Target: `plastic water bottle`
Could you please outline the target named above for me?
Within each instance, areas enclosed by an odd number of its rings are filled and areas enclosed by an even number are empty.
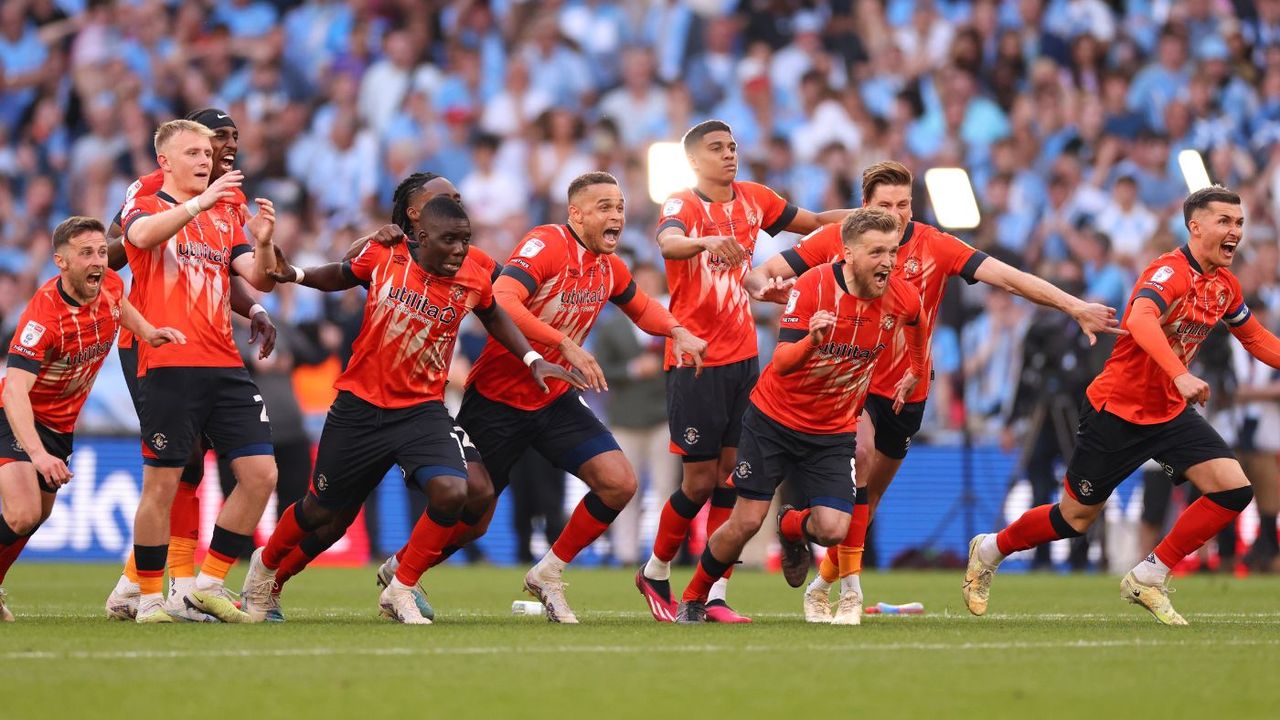
[[[882,602],[880,602],[875,605],[876,614],[897,615],[917,615],[924,614],[924,608],[922,603],[918,602],[914,602],[898,605]]]
[[[544,607],[540,602],[518,600],[513,602],[511,611],[513,615],[518,616],[524,615],[527,616],[540,616],[544,615]]]

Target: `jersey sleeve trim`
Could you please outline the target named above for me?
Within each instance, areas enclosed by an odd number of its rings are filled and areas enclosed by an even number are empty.
[[[1134,298],[1134,302],[1139,298],[1146,298],[1152,300],[1157,306],[1162,314],[1166,312],[1168,308],[1168,304],[1162,296],[1155,290],[1148,288],[1141,288]]]
[[[675,218],[668,218],[661,223],[656,230],[655,235],[661,234],[666,229],[673,227],[679,229],[683,234],[688,232],[686,225],[681,221]]]
[[[610,302],[619,306],[624,305],[634,299],[638,291],[636,283],[633,279],[623,290],[609,298]]]
[[[128,238],[128,229],[137,221],[141,219],[153,215],[150,212],[140,211],[127,218],[127,219],[122,227],[122,236],[127,242]]]
[[[989,256],[987,253],[976,249],[960,270],[959,276],[971,285],[977,284],[976,273],[979,267]]]
[[[796,249],[793,247],[782,251],[781,256],[797,277],[811,268]]]
[[[524,269],[512,265],[508,265],[502,270],[500,275],[512,278],[524,286],[531,295],[536,291],[538,285],[534,278]]]
[[[778,335],[779,342],[797,342],[804,339],[808,335],[808,331],[797,328],[780,328]]]
[[[764,232],[772,236],[776,235],[780,232],[784,231],[791,223],[799,212],[799,208],[795,205],[787,202],[778,218],[769,226],[763,229]]]
[[[351,261],[343,261],[340,267],[343,275],[346,279],[365,288],[369,288],[369,282],[359,277],[353,270]]]
[[[7,366],[11,368],[15,368],[29,372],[38,376],[41,366],[41,361],[21,354],[10,352],[7,356]]]
[[[496,282],[498,278],[502,275],[503,266],[495,264],[490,274],[490,283]]]
[[[239,257],[245,254],[254,252],[253,246],[247,243],[241,243],[231,247],[231,262],[235,260]]]
[[[1246,323],[1252,316],[1251,312],[1246,303],[1242,302],[1235,308],[1224,315],[1223,319],[1230,327],[1239,327]]]

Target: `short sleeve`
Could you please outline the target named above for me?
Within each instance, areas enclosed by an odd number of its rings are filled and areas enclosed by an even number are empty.
[[[478,273],[480,296],[476,304],[475,309],[483,311],[487,311],[492,307],[494,302],[493,285],[493,279],[489,274],[487,267],[482,264],[482,271]]]
[[[948,233],[939,232],[934,238],[931,244],[932,253],[939,267],[945,268],[948,275],[959,276],[971,285],[976,283],[976,271],[981,264],[988,256],[957,237]]]
[[[1142,274],[1137,284],[1137,291],[1132,299],[1148,298],[1156,304],[1162,315],[1179,298],[1186,294],[1191,284],[1191,271],[1185,264],[1172,261],[1166,256],[1151,264]]]
[[[791,223],[798,212],[798,207],[790,203],[766,186],[756,183],[745,182],[739,186],[751,195],[752,201],[760,207],[762,214],[760,225],[763,231],[772,236],[784,231]]]
[[[808,336],[810,319],[816,310],[818,294],[818,274],[822,271],[814,269],[806,272],[792,289],[779,322],[778,342],[797,342]]]
[[[839,224],[830,224],[822,227],[805,236],[794,246],[782,252],[781,255],[791,268],[797,277],[803,274],[809,269],[818,265],[839,260],[843,253],[843,245]]]
[[[617,255],[608,255],[612,280],[609,301],[617,305],[624,305],[632,300],[637,293],[637,287],[629,268]]]
[[[529,233],[514,250],[501,274],[510,277],[521,283],[531,294],[548,279],[555,276],[564,265],[564,250],[560,243],[548,241],[536,233]]]
[[[127,238],[129,227],[138,220],[156,213],[158,209],[159,200],[152,195],[141,195],[127,199],[120,212],[120,219],[123,236]]]
[[[342,266],[343,272],[347,277],[367,287],[373,276],[375,270],[382,262],[386,254],[390,250],[375,242],[367,242],[356,257],[344,262]]]
[[[42,295],[37,295],[20,317],[15,333],[11,341],[8,354],[8,366],[29,371],[34,374],[38,373],[42,362],[47,352],[57,340],[59,330],[48,314],[42,311],[44,306]]]
[[[668,196],[661,207],[659,223],[655,232],[655,237],[668,228],[674,227],[683,233],[687,233],[690,227],[695,225],[695,213],[697,209],[691,202],[677,195]]]
[[[232,262],[242,255],[254,252],[254,247],[249,241],[241,225],[233,223],[230,256]],[[231,213],[233,218],[238,217],[233,210]]]

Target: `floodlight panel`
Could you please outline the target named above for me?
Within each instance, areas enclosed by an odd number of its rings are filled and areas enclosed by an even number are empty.
[[[688,163],[682,144],[677,142],[656,142],[649,146],[647,154],[648,186],[649,196],[654,203],[662,203],[673,193],[682,189],[694,186],[697,181]]]
[[[1178,164],[1190,193],[1208,187],[1212,184],[1202,156],[1199,152],[1193,149],[1185,149],[1177,155]]]
[[[933,168],[925,172],[925,183],[935,215],[940,226],[947,229],[967,230],[975,228],[979,225],[981,218],[975,194],[967,172],[962,168]]]

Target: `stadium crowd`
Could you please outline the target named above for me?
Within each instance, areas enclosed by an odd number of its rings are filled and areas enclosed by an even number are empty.
[[[203,107],[224,108],[237,119],[246,195],[272,198],[278,216],[275,240],[299,266],[339,258],[354,239],[387,222],[393,188],[410,171],[429,170],[454,180],[470,213],[477,245],[502,260],[530,226],[562,219],[569,179],[597,168],[617,175],[629,199],[623,244],[630,263],[659,266],[653,234],[659,207],[648,200],[646,150],[710,116],[729,122],[745,158],[738,177],[766,183],[803,208],[857,207],[862,169],[881,158],[899,159],[921,177],[930,166],[964,166],[974,183],[984,222],[964,238],[993,256],[1053,280],[1080,297],[1122,308],[1139,269],[1186,238],[1179,206],[1187,190],[1177,156],[1188,148],[1200,152],[1212,178],[1241,192],[1250,220],[1238,272],[1253,311],[1277,329],[1280,279],[1275,219],[1280,216],[1280,0],[829,0],[651,0],[644,2],[481,0],[212,0],[197,2],[66,0],[7,0],[0,9],[0,327],[7,336],[37,285],[56,273],[47,255],[53,226],[71,213],[112,219],[131,181],[155,168],[150,135],[159,123]],[[1023,340],[1032,319],[1031,306],[980,286],[953,295],[933,343],[937,379],[922,440],[954,443],[966,429],[979,442],[1016,442],[1011,429],[1029,423]],[[314,436],[361,318],[361,299],[290,285],[261,299],[282,329],[281,357],[256,370],[293,376],[293,387]],[[1226,352],[1202,358],[1217,367],[1230,426],[1280,422],[1280,404],[1264,391],[1272,377]],[[113,354],[81,421],[95,431],[135,432],[136,422]],[[655,376],[654,361],[622,361],[614,371],[643,381]],[[762,350],[774,336],[775,308],[758,307]],[[478,323],[460,351],[474,360],[485,337]],[[794,242],[794,235],[762,242],[757,261]],[[922,187],[915,194],[917,217],[934,222]],[[1247,382],[1255,403],[1228,402]],[[1101,365],[1106,344],[1080,361]]]

